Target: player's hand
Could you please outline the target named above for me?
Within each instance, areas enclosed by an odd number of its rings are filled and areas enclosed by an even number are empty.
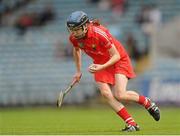
[[[104,66],[99,64],[92,64],[88,67],[88,71],[91,73],[94,73],[103,69],[104,69]]]
[[[77,80],[75,81],[80,82],[81,76],[82,78],[82,73],[80,72],[76,72],[74,76],[73,75],[73,80]]]

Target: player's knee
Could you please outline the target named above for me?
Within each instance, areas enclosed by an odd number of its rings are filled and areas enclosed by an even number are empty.
[[[117,98],[119,101],[123,101],[127,100],[127,96],[126,93],[115,93],[116,100]]]
[[[113,99],[113,96],[111,92],[107,91],[101,91],[102,96],[107,99]]]

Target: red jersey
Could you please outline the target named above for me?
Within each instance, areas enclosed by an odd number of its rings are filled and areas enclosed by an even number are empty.
[[[114,74],[116,73],[120,73],[125,75],[129,78],[131,78],[135,77],[135,75],[133,71],[129,57],[121,43],[112,36],[106,28],[101,25],[96,25],[92,23],[91,22],[88,26],[88,31],[85,37],[80,39],[77,39],[72,35],[71,34],[69,38],[74,47],[77,47],[84,51],[86,54],[92,58],[95,64],[103,64],[107,62],[110,58],[110,55],[108,50],[112,47],[112,44],[114,44],[120,55],[120,60],[113,65],[106,69],[95,73],[95,77],[96,81],[101,81],[99,80],[100,78],[102,82],[106,82],[112,84],[114,84]],[[104,75],[106,74],[105,80],[102,81],[102,75]],[[111,76],[111,79],[110,80],[106,78],[110,78]]]

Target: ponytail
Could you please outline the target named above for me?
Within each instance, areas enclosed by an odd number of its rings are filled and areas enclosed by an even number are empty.
[[[102,25],[101,24],[99,19],[94,19],[90,21],[93,23],[91,24],[98,26]]]

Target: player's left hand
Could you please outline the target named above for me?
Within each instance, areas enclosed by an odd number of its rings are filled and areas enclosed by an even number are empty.
[[[92,64],[88,67],[88,71],[91,73],[94,73],[103,69],[104,69],[103,65],[97,64]]]

